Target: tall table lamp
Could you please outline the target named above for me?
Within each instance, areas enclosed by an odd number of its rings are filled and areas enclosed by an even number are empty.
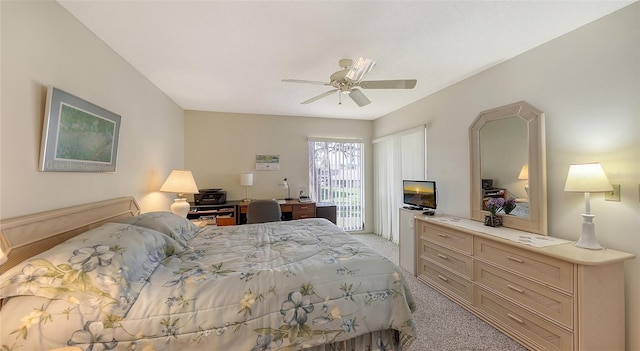
[[[195,194],[199,193],[198,188],[196,184],[191,171],[187,170],[173,170],[160,189],[161,192],[169,192],[178,194],[178,198],[176,198],[171,206],[171,212],[182,217],[186,217],[190,207],[190,205],[183,196],[185,194]]]
[[[584,192],[585,200],[585,213],[581,215],[583,218],[581,236],[575,246],[593,250],[598,250],[602,249],[595,236],[595,227],[593,221],[594,216],[590,212],[590,193],[595,192],[608,192],[614,190],[609,182],[605,173],[599,163],[588,163],[586,164],[578,164],[570,165],[564,191],[569,192]]]
[[[240,181],[241,185],[245,187],[245,198],[241,201],[245,202],[249,202],[251,201],[249,197],[249,187],[253,185],[253,174],[251,173],[245,173],[240,175]]]
[[[522,167],[518,177],[519,180],[528,180],[529,176],[528,164],[524,164]],[[527,196],[528,199],[529,195],[529,185],[527,181],[524,188]]]

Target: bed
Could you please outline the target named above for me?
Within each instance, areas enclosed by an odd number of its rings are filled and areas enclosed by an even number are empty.
[[[202,228],[169,212],[141,213],[133,197],[125,197],[2,221],[0,247],[8,259],[0,268],[0,334],[2,350],[49,350],[65,347],[70,350],[329,350],[406,350],[415,338],[415,326],[411,315],[415,308],[411,294],[398,267],[325,219],[314,219],[223,227],[209,226]]]

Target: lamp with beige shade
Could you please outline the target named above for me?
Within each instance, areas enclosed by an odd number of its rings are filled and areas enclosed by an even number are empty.
[[[198,188],[196,184],[191,171],[187,170],[173,170],[160,189],[161,192],[166,192],[177,193],[178,195],[171,207],[171,212],[182,217],[186,217],[191,205],[185,199],[183,194],[195,194],[199,193]]]
[[[590,193],[595,192],[608,192],[613,190],[604,171],[599,163],[588,163],[586,164],[576,164],[570,165],[564,191],[567,192],[583,192],[585,197],[585,212],[582,216],[583,218],[581,236],[575,246],[593,250],[601,250],[602,246],[597,241],[595,235],[595,226],[593,222],[594,215],[590,213]]]

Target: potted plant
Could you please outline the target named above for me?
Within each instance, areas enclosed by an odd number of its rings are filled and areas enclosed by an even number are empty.
[[[505,201],[502,209],[505,213],[506,214],[510,214],[516,207],[516,202],[515,198],[512,197],[506,200]]]
[[[493,227],[498,227],[502,226],[502,217],[497,214],[505,206],[505,202],[504,198],[500,197],[491,198],[486,201],[485,208],[490,214],[485,216],[484,223],[485,225]]]

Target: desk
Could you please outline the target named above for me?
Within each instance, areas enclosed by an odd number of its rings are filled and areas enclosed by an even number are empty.
[[[307,218],[316,218],[316,204],[313,202],[301,202],[297,200],[286,200],[285,202],[280,204],[282,215],[282,220],[293,220]],[[240,202],[238,205],[238,224],[246,224],[247,220],[246,217],[248,206],[250,202]]]
[[[187,219],[206,219],[210,220],[215,219],[218,225],[231,225],[236,224],[238,220],[237,211],[237,206],[241,201],[227,201],[223,204],[209,205],[196,205],[192,204],[187,215]]]

